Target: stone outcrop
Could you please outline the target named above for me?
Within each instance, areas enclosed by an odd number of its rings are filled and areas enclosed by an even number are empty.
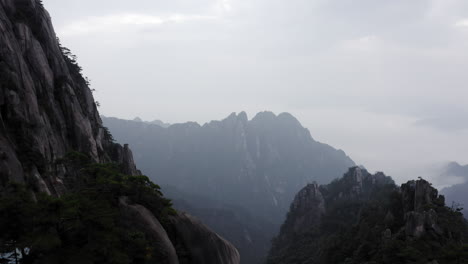
[[[181,238],[183,243],[187,246],[192,263],[235,264],[240,264],[240,255],[236,248],[229,242],[212,231],[195,218],[185,213],[180,213],[170,219],[175,228],[177,235]]]
[[[122,213],[127,220],[125,220],[133,224],[138,228],[145,231],[152,238],[157,249],[156,251],[159,256],[160,263],[165,264],[179,264],[178,256],[174,247],[166,231],[159,221],[148,209],[141,205],[135,204],[129,204],[128,197],[121,197],[119,203],[120,208]]]
[[[282,233],[300,233],[307,229],[313,228],[317,228],[319,225],[322,217],[325,213],[325,201],[317,183],[313,183],[308,185],[299,192],[296,196],[292,204],[290,209],[290,213],[285,223],[282,228]]]
[[[158,263],[168,264],[191,263],[196,264],[200,263],[215,264],[240,264],[240,256],[238,250],[229,242],[208,228],[197,219],[185,213],[178,213],[169,219],[171,230],[176,238],[176,241],[185,247],[188,251],[187,256],[181,256],[189,259],[189,261],[181,259],[180,262],[174,245],[166,231],[159,221],[148,209],[141,205],[137,204],[129,204],[129,199],[123,196],[120,200],[120,206],[127,222],[133,227],[137,227],[145,231],[146,234],[150,234],[158,248],[157,252],[160,262]]]
[[[438,218],[437,214],[432,207],[443,206],[445,203],[444,197],[438,195],[437,189],[433,188],[430,183],[422,179],[416,181],[410,181],[407,183],[402,185],[401,189],[405,212],[405,219],[406,223],[405,228],[405,232],[407,236],[419,238],[429,231],[433,231],[440,236],[443,232],[442,230],[438,225]]]
[[[188,251],[185,256],[181,256],[181,261],[180,262],[175,247],[168,234],[157,218],[144,206],[137,204],[130,204],[127,197],[121,197],[120,202],[121,210],[128,224],[143,230],[152,237],[157,247],[158,260],[163,264],[168,264],[191,263],[195,264],[199,263],[228,264],[240,264],[240,256],[238,251],[232,244],[209,229],[197,219],[185,213],[179,213],[169,218],[172,235],[176,237],[176,242],[184,246]]]
[[[421,179],[417,181],[411,181],[407,183],[402,185],[402,193],[404,202],[406,206],[405,209],[408,211],[414,211],[418,212],[423,211],[427,207],[434,204],[438,198],[438,191],[432,187],[430,183]]]

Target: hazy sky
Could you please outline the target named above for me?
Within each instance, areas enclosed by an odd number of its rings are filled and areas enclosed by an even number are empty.
[[[44,0],[63,44],[73,50],[90,79],[103,115],[125,118],[141,117],[146,120],[160,119],[166,122],[205,121],[222,118],[233,112],[246,111],[251,117],[258,111],[290,112],[309,128],[314,138],[346,151],[357,163],[363,164],[372,171],[381,170],[401,181],[418,176],[428,168],[446,161],[468,162],[468,0],[191,0]]]

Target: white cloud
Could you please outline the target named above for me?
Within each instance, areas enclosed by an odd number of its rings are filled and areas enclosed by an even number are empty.
[[[136,13],[125,13],[100,16],[89,17],[67,24],[60,29],[58,33],[62,36],[69,36],[84,35],[99,32],[120,32],[123,27],[142,27],[159,26],[164,24],[177,23],[184,23],[193,21],[210,20],[220,19],[224,13],[232,11],[232,4],[231,0],[217,0],[213,2],[212,1],[211,10],[203,14],[194,14],[180,13],[176,11],[172,14],[167,15]]]
[[[100,32],[118,32],[122,30],[122,27],[140,27],[157,26],[172,23],[183,23],[193,21],[208,20],[217,19],[217,16],[193,15],[175,14],[164,16],[157,16],[142,14],[121,14],[117,15],[111,15],[99,17],[91,17],[66,25],[59,30],[60,36],[83,35]]]
[[[468,19],[462,19],[458,21],[457,21],[455,25],[455,26],[460,27],[468,27]]]
[[[378,47],[380,41],[378,37],[374,35],[369,35],[354,39],[352,39],[344,41],[343,48],[347,50],[368,51],[373,50]]]
[[[225,11],[230,11],[232,8],[231,1],[229,0],[221,0],[221,2],[222,6]]]

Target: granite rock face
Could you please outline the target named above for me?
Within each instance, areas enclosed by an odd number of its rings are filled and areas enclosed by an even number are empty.
[[[50,16],[37,0],[17,0],[13,1],[1,0],[0,5],[0,111],[0,153],[2,157],[0,167],[0,181],[4,183],[11,180],[19,182],[33,182],[39,190],[58,195],[63,189],[59,183],[66,172],[61,168],[57,169],[54,165],[55,161],[71,151],[78,151],[86,154],[96,162],[106,162],[112,160],[108,153],[110,149],[121,149],[122,155],[114,160],[126,164],[133,164],[133,159],[130,151],[106,139],[101,120],[91,91],[86,81],[60,47],[52,26]],[[135,174],[134,165],[129,165],[128,173]]]
[[[160,263],[169,264],[179,264],[178,256],[174,247],[166,231],[159,221],[148,209],[141,205],[135,204],[129,204],[129,201],[127,197],[121,197],[119,201],[119,205],[122,213],[127,220],[133,224],[138,226],[141,230],[145,230],[145,233],[151,236],[157,249],[156,252],[160,255],[159,258]]]
[[[297,194],[291,206],[290,210],[295,216],[287,219],[291,222],[286,221],[285,225],[283,226],[282,233],[289,229],[295,233],[299,233],[308,228],[318,227],[320,223],[322,217],[325,213],[325,201],[317,183],[313,183],[308,185]]]
[[[443,231],[438,224],[438,216],[432,207],[443,205],[445,204],[445,200],[443,196],[439,196],[437,189],[433,188],[430,183],[422,179],[415,181],[410,181],[407,183],[402,185],[401,189],[405,212],[405,219],[406,223],[405,230],[407,236],[419,238],[421,237],[429,231],[433,231],[442,236]]]
[[[212,231],[195,218],[185,213],[180,213],[170,220],[175,228],[175,231],[182,241],[188,248],[191,259],[191,263],[236,264],[240,263],[240,255],[236,248],[229,242]]]

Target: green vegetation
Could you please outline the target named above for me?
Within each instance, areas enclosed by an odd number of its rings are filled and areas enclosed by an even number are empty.
[[[428,232],[418,239],[409,239],[401,230],[405,228],[403,203],[397,190],[392,190],[388,188],[382,188],[371,195],[371,199],[363,203],[358,207],[334,207],[324,220],[324,229],[330,232],[321,242],[320,263],[389,263],[418,263],[425,264],[433,260],[437,260],[441,263],[468,263],[468,258],[462,249],[467,247],[460,242],[465,241],[462,235],[467,233],[466,222],[460,213],[442,205],[434,205],[432,209],[436,211],[439,226],[442,230],[440,234],[433,232]],[[342,222],[341,228],[334,231],[326,228],[332,220],[338,218],[336,214],[341,214],[345,210],[354,211],[355,215]],[[385,238],[385,232],[390,232],[395,236]],[[449,238],[444,234],[450,234]],[[340,204],[346,202],[341,200]]]
[[[58,198],[42,194],[35,195],[25,186],[15,183],[11,183],[0,192],[0,234],[2,234],[0,242],[0,254],[14,262],[16,257],[19,263],[119,263],[154,263],[155,247],[145,234],[125,223],[122,219],[119,210],[119,197],[129,197],[130,201],[143,205],[149,209],[164,225],[167,221],[168,216],[175,213],[170,201],[162,196],[159,186],[153,183],[145,176],[130,176],[121,174],[116,164],[96,164],[90,163],[88,157],[80,153],[74,152],[68,154],[65,158],[58,161],[59,165],[67,166],[77,172],[75,176],[67,178],[66,184],[70,192]],[[16,248],[18,253],[14,254]]]

